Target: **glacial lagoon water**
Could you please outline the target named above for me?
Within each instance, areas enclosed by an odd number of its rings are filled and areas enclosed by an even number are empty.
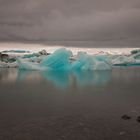
[[[123,140],[132,138],[136,140],[140,139],[140,124],[135,120],[140,114],[140,67],[116,67],[109,71],[82,71],[72,72],[52,71],[48,72],[34,71],[26,71],[14,69],[0,69],[0,139],[4,139],[9,140],[28,139],[32,140],[37,139],[41,140],[48,139],[63,140],[61,139],[71,140],[75,139],[88,140],[93,139],[102,140],[106,140],[110,139],[115,140]],[[121,118],[124,114],[131,116],[131,120],[124,120]]]

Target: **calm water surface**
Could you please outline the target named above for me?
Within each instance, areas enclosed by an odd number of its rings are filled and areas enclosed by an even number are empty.
[[[140,67],[134,67],[129,68],[123,67],[116,67],[112,71],[78,72],[60,72],[56,71],[50,72],[24,71],[19,71],[15,69],[1,69],[0,72],[0,140],[64,140],[62,139],[71,140],[126,140],[140,140],[140,124],[135,120],[140,114]],[[132,117],[130,120],[123,120],[121,117],[126,114]]]

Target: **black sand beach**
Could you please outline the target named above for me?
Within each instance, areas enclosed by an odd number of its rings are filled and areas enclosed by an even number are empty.
[[[140,67],[120,67],[122,68],[117,67],[110,71],[72,73],[72,74],[61,72],[43,73],[32,71],[19,71],[15,69],[1,69],[0,72],[0,140],[72,140],[140,140],[140,124],[137,117],[140,116]]]

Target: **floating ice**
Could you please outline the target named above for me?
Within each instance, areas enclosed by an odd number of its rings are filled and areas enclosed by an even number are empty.
[[[100,53],[92,55],[90,55],[85,52],[79,52],[75,55],[72,54],[72,52],[63,48],[55,51],[54,53],[50,54],[48,53],[44,50],[37,53],[25,54],[18,56],[17,55],[13,56],[10,53],[7,57],[7,58],[1,56],[0,59],[0,67],[3,68],[19,67],[20,69],[31,70],[68,70],[72,71],[79,70],[109,70],[113,67],[111,66],[136,66],[134,65],[140,66],[140,50],[134,50],[127,54],[118,54]]]
[[[77,54],[77,58],[76,61],[74,61],[71,65],[71,69],[77,70],[75,69],[84,70],[110,70],[112,66],[111,67],[111,63],[110,63],[108,58],[105,56],[95,56],[89,55],[84,52],[81,52]]]
[[[72,56],[72,52],[65,49],[59,49],[57,50],[52,54],[44,58],[40,64],[40,67],[46,67],[47,69],[56,70],[66,70],[70,69],[70,57]]]
[[[38,63],[30,62],[26,60],[19,58],[17,60],[19,68],[19,69],[28,70],[46,70],[46,68],[44,67],[40,67]]]
[[[118,56],[117,58],[112,60],[112,64],[117,65],[121,64],[119,65],[123,64],[127,64],[126,65],[131,63],[135,63],[135,59],[133,57],[123,56]]]
[[[23,59],[18,59],[19,68],[21,69],[32,70],[110,70],[112,66],[112,65],[109,60],[106,56],[95,56],[89,55],[84,52],[81,52],[77,54],[76,59],[72,61],[71,57],[73,56],[72,52],[68,50],[64,49],[58,49],[52,54],[44,57],[40,63],[39,64],[37,63],[30,62]]]
[[[2,53],[30,53],[30,51],[22,50],[4,50],[6,51],[2,51]]]
[[[115,56],[111,58],[111,61],[113,65],[125,66],[129,66],[140,65],[140,52],[138,51],[134,53],[131,53],[131,55],[125,56],[126,55]]]

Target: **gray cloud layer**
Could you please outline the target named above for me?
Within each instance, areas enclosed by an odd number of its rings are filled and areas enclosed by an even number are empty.
[[[0,0],[0,40],[61,40],[94,40],[92,41],[101,40],[118,40],[122,39],[126,40],[133,39],[140,40],[140,0]]]

